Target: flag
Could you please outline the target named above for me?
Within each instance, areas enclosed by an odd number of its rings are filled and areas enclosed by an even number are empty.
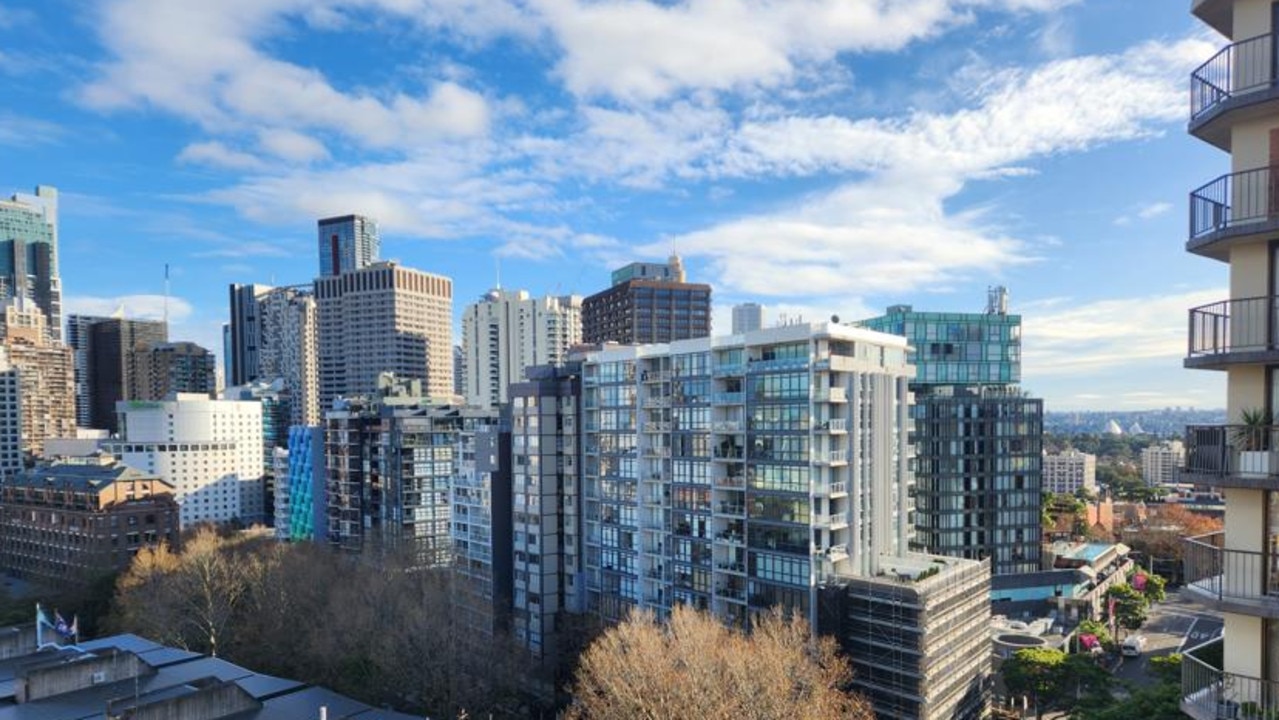
[[[1147,581],[1147,578],[1145,574],[1138,573],[1133,576],[1132,587],[1139,592],[1144,592]]]
[[[65,619],[56,609],[55,611],[55,631],[64,638],[69,636],[71,633],[70,626]]]
[[[74,615],[72,622],[70,626],[70,633],[73,638],[78,641],[79,630],[78,625],[78,615]]]
[[[36,603],[36,637],[37,647],[41,648],[45,647],[44,638],[44,631],[47,629],[52,630],[56,630],[55,624],[49,618],[47,614],[41,607],[39,603]]]

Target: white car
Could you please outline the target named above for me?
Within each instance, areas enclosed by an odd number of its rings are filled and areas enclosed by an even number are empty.
[[[1121,654],[1126,657],[1140,657],[1146,648],[1147,640],[1144,636],[1130,636],[1124,640],[1121,646]]]

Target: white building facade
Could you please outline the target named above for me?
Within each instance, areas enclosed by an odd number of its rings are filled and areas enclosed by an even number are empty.
[[[524,381],[526,368],[538,365],[559,365],[565,362],[570,348],[582,340],[582,298],[578,296],[549,296],[533,299],[526,291],[505,291],[497,289],[489,292],[479,301],[467,307],[462,319],[463,339],[464,396],[468,405],[492,409],[507,402],[509,385]]]
[[[262,403],[250,401],[212,400],[200,394],[177,394],[173,399],[162,401],[125,401],[118,403],[122,439],[104,444],[108,450],[126,464],[159,476],[174,485],[182,526],[203,522],[221,524],[236,521],[247,525],[261,521],[264,515]]]
[[[778,604],[815,620],[816,586],[838,575],[876,576],[906,551],[912,534],[908,383],[912,375],[904,338],[836,324],[804,324],[717,338],[700,338],[659,345],[623,346],[588,354],[583,366],[584,573],[587,608],[608,620],[622,619],[635,606],[663,614],[677,601],[710,611],[731,625],[745,627],[754,613]],[[524,570],[516,543],[515,572]]]
[[[1043,491],[1058,494],[1074,494],[1082,489],[1091,492],[1096,491],[1096,456],[1076,450],[1070,450],[1062,453],[1045,453],[1043,460]]]
[[[1143,478],[1147,484],[1152,486],[1176,484],[1180,482],[1181,470],[1185,460],[1185,450],[1184,443],[1179,440],[1173,440],[1148,447],[1142,450],[1141,459]]]

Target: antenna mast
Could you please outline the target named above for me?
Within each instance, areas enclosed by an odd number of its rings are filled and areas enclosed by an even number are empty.
[[[166,331],[168,330],[169,318],[170,273],[170,267],[168,263],[164,264],[164,287],[163,310],[163,319]]]

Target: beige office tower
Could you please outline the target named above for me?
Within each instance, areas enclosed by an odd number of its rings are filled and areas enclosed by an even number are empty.
[[[449,398],[453,396],[452,279],[404,267],[392,262],[380,262],[357,270],[314,280],[317,307],[320,393],[321,410],[329,409],[334,398],[376,394],[379,373],[390,372],[400,379],[420,379],[431,398]]]
[[[1279,198],[1275,171],[1279,164],[1279,84],[1275,61],[1275,33],[1279,26],[1279,6],[1269,0],[1193,0],[1192,13],[1222,36],[1219,51],[1191,74],[1190,134],[1229,155],[1221,157],[1223,174],[1190,193],[1187,251],[1206,259],[1204,268],[1216,282],[1223,262],[1229,269],[1229,298],[1189,310],[1189,347],[1184,366],[1225,372],[1227,424],[1187,427],[1183,482],[1220,488],[1225,496],[1225,531],[1185,540],[1184,596],[1196,598],[1224,617],[1224,638],[1208,643],[1225,647],[1186,648],[1182,665],[1181,710],[1197,719],[1279,717],[1279,433],[1274,418],[1279,408],[1279,336],[1274,331],[1279,298]]]
[[[5,335],[0,350],[0,364],[15,369],[18,374],[21,448],[25,454],[42,455],[45,439],[53,437],[73,437],[76,429],[75,412],[74,372],[72,352],[67,346],[49,341],[44,312],[35,308],[25,311],[11,304],[5,311]]]

